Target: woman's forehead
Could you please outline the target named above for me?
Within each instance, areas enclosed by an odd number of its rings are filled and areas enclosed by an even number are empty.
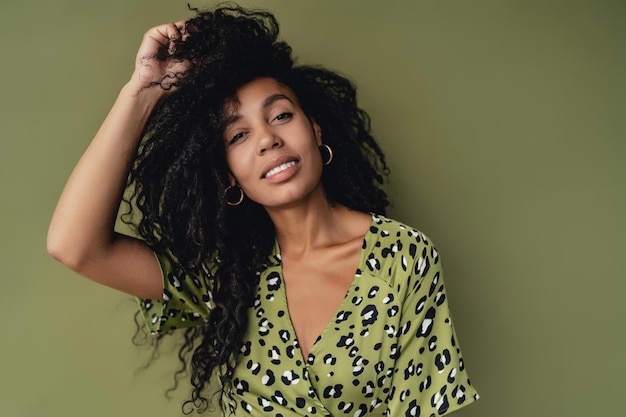
[[[227,99],[224,104],[223,113],[225,117],[238,113],[241,106],[246,104],[255,105],[261,107],[266,107],[279,100],[284,99],[290,102],[294,105],[299,106],[298,100],[296,95],[291,88],[273,78],[267,77],[261,77],[253,80],[239,87],[233,96]]]

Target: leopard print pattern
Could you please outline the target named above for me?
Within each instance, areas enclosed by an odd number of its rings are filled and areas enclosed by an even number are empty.
[[[276,243],[268,268],[261,272],[254,306],[249,310],[248,326],[239,356],[231,391],[223,394],[224,415],[247,416],[407,416],[441,416],[475,401],[479,396],[469,380],[450,315],[440,256],[435,247],[423,233],[385,217],[373,215],[369,231],[364,238],[358,269],[352,283],[335,315],[314,343],[306,358],[302,354],[290,319],[281,267],[280,251]],[[198,323],[208,316],[213,305],[210,289],[211,278],[215,265],[206,266],[192,275],[176,268],[171,256],[158,255],[164,275],[164,301],[140,300],[140,306],[150,328],[157,333]]]

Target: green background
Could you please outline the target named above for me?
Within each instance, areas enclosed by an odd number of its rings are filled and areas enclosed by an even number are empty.
[[[455,416],[623,416],[624,365],[625,223],[626,5],[620,1],[276,1],[251,2],[272,10],[282,23],[283,37],[292,44],[302,63],[319,63],[347,74],[359,87],[361,105],[372,114],[374,130],[388,156],[392,172],[389,189],[394,203],[389,215],[428,232],[443,253],[450,299],[468,369],[483,398]],[[128,297],[80,278],[49,258],[45,250],[46,228],[63,184],[131,72],[136,49],[146,28],[190,16],[183,0],[113,0],[94,2],[72,0],[9,2],[0,3],[1,36],[0,95],[1,265],[0,416],[52,417],[178,416],[184,389],[170,402],[163,397],[176,362],[167,351],[154,367],[141,371],[150,354],[132,345],[134,302]]]

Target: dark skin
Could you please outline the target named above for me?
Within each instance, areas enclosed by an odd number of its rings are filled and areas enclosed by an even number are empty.
[[[313,250],[300,257],[283,256],[283,271],[289,308],[289,312],[303,356],[307,357],[315,341],[334,317],[353,281],[361,250],[363,236],[356,230],[357,236],[350,240],[334,245]]]

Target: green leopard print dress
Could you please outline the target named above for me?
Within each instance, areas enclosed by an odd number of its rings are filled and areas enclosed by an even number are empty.
[[[239,416],[441,416],[475,401],[479,396],[470,382],[451,320],[444,286],[440,256],[428,238],[417,230],[378,215],[373,215],[371,226],[364,239],[358,269],[347,293],[336,313],[313,345],[307,357],[303,357],[290,319],[281,267],[279,247],[276,243],[268,268],[262,272],[254,305],[250,310],[248,325],[230,393],[223,395],[224,413]],[[194,275],[177,274],[170,256],[157,254],[164,276],[164,301],[140,300],[140,307],[150,329],[156,333],[197,324],[207,317],[213,305],[210,282],[214,266],[208,265]]]

